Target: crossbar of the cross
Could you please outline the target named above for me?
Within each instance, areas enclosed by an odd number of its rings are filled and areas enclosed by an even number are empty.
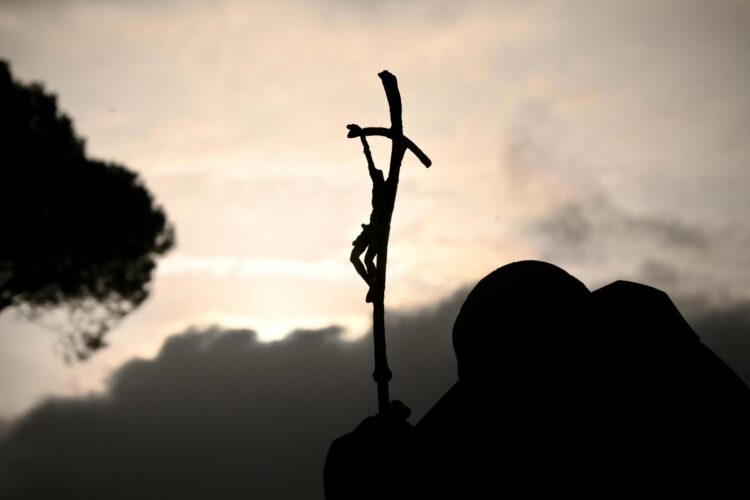
[[[346,137],[350,138],[376,136],[381,136],[393,140],[394,138],[394,133],[390,128],[380,127],[370,127],[362,128],[355,124],[351,124],[346,127],[350,130]],[[408,137],[401,135],[399,140],[403,141],[405,147],[415,155],[425,167],[429,168],[432,164],[432,162],[428,156],[412,141]]]

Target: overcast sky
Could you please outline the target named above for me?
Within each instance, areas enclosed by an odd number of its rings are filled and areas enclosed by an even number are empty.
[[[0,53],[18,80],[43,82],[71,117],[91,156],[123,163],[140,174],[177,227],[177,247],[160,265],[150,300],[108,336],[111,346],[84,364],[65,366],[54,347],[54,334],[8,310],[0,316],[0,417],[19,418],[48,395],[83,397],[93,390],[107,392],[107,380],[125,380],[131,358],[164,358],[166,337],[188,330],[253,331],[260,341],[279,339],[293,330],[337,327],[329,342],[360,337],[370,325],[364,285],[347,263],[350,244],[370,212],[370,184],[358,142],[346,139],[346,123],[387,126],[387,105],[377,73],[387,68],[398,77],[404,104],[405,131],[434,161],[429,171],[408,155],[404,162],[389,251],[387,306],[391,311],[428,308],[509,261],[535,258],[561,265],[592,289],[617,279],[632,279],[664,288],[691,319],[709,330],[697,333],[721,350],[746,377],[748,308],[750,297],[750,167],[750,58],[750,1],[403,2],[175,0],[162,1],[0,1]],[[388,144],[372,141],[378,163],[384,166]],[[710,325],[734,332],[719,339]],[[363,383],[369,383],[370,364],[361,368]]]

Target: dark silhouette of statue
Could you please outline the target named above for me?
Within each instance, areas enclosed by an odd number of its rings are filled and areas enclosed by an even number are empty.
[[[747,472],[737,467],[750,450],[750,390],[733,371],[716,356],[700,340],[664,292],[638,283],[618,281],[592,292],[564,270],[545,262],[521,261],[501,267],[480,281],[467,297],[455,322],[452,337],[458,365],[458,381],[415,426],[408,423],[409,410],[396,400],[386,410],[364,420],[356,430],[332,442],[326,462],[325,485],[327,500],[383,498],[484,498],[514,494],[572,494],[605,497],[620,492],[686,491],[699,480],[739,481]]]
[[[369,286],[365,301],[371,303],[373,299],[373,294],[376,278],[376,269],[375,262],[380,246],[379,242],[382,238],[382,213],[384,206],[385,179],[382,171],[376,168],[374,163],[366,136],[360,135],[364,154],[366,158],[369,173],[372,183],[372,209],[368,224],[361,224],[362,231],[354,241],[350,259],[357,272]],[[364,265],[360,259],[361,254],[365,252]],[[349,125],[350,129],[359,128],[355,125]]]
[[[40,84],[23,84],[13,80],[7,63],[0,61],[0,138],[2,142],[0,180],[0,311],[16,305],[32,317],[52,307],[62,306],[69,312],[71,322],[62,333],[67,355],[81,359],[104,345],[104,335],[116,322],[146,299],[156,258],[169,250],[174,244],[174,231],[164,212],[157,204],[137,174],[118,164],[86,158],[83,140],[76,135],[71,120],[58,110],[55,96],[46,92]]]

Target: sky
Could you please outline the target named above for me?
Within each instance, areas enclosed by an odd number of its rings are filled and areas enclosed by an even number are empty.
[[[18,428],[16,436],[43,447],[41,430],[79,423],[55,420],[56,408],[77,407],[83,421],[103,400],[133,411],[177,386],[186,363],[199,363],[207,381],[231,388],[213,395],[227,406],[256,386],[241,381],[258,376],[241,360],[292,358],[315,373],[314,352],[362,381],[334,389],[352,399],[350,407],[338,400],[330,412],[352,410],[314,433],[320,444],[347,430],[372,409],[367,355],[370,312],[363,299],[367,289],[347,262],[351,243],[370,213],[370,184],[359,143],[346,138],[346,123],[387,127],[388,108],[377,73],[386,68],[397,76],[404,104],[405,133],[434,160],[429,171],[408,154],[404,162],[389,247],[387,310],[395,318],[413,318],[413,343],[399,351],[398,328],[388,332],[394,356],[411,356],[440,344],[427,366],[406,362],[401,383],[396,368],[393,386],[411,399],[418,417],[455,377],[448,338],[458,296],[495,268],[518,259],[543,259],[565,268],[592,289],[621,278],[658,286],[670,295],[699,333],[746,381],[750,381],[750,254],[749,140],[750,114],[750,1],[403,2],[172,0],[163,1],[0,1],[0,52],[19,81],[42,81],[85,138],[89,156],[119,162],[138,172],[177,228],[177,247],[159,264],[150,299],[108,335],[109,346],[85,363],[64,364],[52,332],[10,310],[0,313],[0,437]],[[266,361],[281,393],[300,384],[281,362]],[[147,386],[158,373],[166,373],[164,386],[136,398],[125,389],[131,376]],[[389,144],[371,140],[378,165],[386,165]],[[229,362],[239,366],[225,381],[215,370]],[[207,422],[199,419],[185,427],[192,436]],[[315,407],[313,399],[293,408]]]

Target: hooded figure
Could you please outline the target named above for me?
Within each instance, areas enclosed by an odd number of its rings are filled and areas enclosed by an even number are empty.
[[[488,493],[533,493],[588,492],[596,495],[654,484],[673,489],[694,472],[706,473],[712,468],[728,474],[737,450],[745,455],[750,447],[750,391],[732,371],[702,343],[665,293],[641,284],[619,281],[591,293],[582,283],[555,265],[536,261],[520,261],[499,268],[480,281],[468,296],[454,324],[453,337],[459,380],[413,428],[406,422],[409,413],[396,401],[389,412],[365,420],[355,431],[334,442],[327,458],[325,479],[327,500],[342,498],[425,498],[437,494],[461,498],[485,497]]]

